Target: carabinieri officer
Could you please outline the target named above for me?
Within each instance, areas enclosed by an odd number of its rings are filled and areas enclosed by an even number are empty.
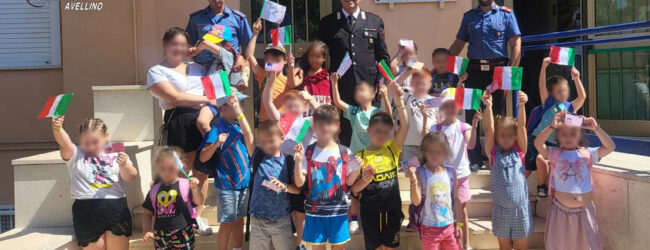
[[[459,55],[465,44],[469,42],[467,56],[471,59],[467,70],[468,76],[465,86],[471,88],[485,89],[492,82],[494,66],[518,66],[521,55],[521,35],[515,15],[509,7],[499,6],[492,0],[478,0],[480,6],[465,13],[455,40],[451,46],[450,51],[452,55]],[[477,171],[481,163],[481,147],[479,143],[469,154],[471,170]],[[504,111],[504,91],[496,91],[493,95],[494,113],[501,115]],[[466,115],[466,121],[471,121],[474,115],[474,111],[468,111]],[[508,43],[511,47],[510,59],[508,57]]]
[[[231,29],[233,37],[232,36],[231,46],[234,50],[241,54],[240,48],[245,49],[252,35],[251,29],[245,15],[239,11],[231,9],[227,7],[224,0],[210,0],[208,7],[190,14],[190,18],[186,28],[189,35],[189,40],[190,46],[196,46],[197,42],[201,41],[203,36],[216,24],[227,26]],[[210,66],[215,57],[209,50],[205,50],[194,58],[195,62],[199,63],[205,66]]]
[[[346,53],[348,52],[353,66],[340,78],[339,89],[342,100],[351,105],[358,105],[354,99],[355,82],[363,80],[377,84],[379,79],[377,64],[382,58],[388,63],[390,57],[385,43],[384,24],[382,19],[377,15],[361,10],[359,6],[360,0],[341,0],[342,10],[330,14],[321,19],[319,27],[319,39],[327,44],[330,56],[330,68],[334,70],[338,68]],[[340,139],[342,144],[349,146],[351,135],[351,127],[349,121],[342,119]]]

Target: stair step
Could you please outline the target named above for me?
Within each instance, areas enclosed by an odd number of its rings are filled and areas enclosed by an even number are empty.
[[[470,239],[471,246],[475,249],[499,249],[497,237],[492,234],[492,226],[491,217],[476,217],[469,219],[470,230],[471,234]],[[528,240],[528,244],[529,248],[534,248],[544,249],[544,243],[545,219],[534,216],[533,219],[535,228]]]
[[[470,190],[472,199],[467,203],[468,217],[488,217],[492,215],[492,196],[490,190],[485,188],[475,188]],[[529,195],[529,199],[532,210],[535,211],[536,202],[537,200],[535,196]]]

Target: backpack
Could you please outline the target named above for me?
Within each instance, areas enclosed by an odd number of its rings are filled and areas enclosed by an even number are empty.
[[[192,202],[189,198],[190,190],[189,184],[189,180],[184,178],[179,178],[178,182],[181,196],[189,212],[192,219],[197,218],[196,209],[193,207]],[[156,197],[159,191],[161,186],[161,181],[153,185],[148,195],[151,203],[154,210],[154,216],[156,213],[157,206],[158,204],[157,197]],[[154,220],[155,222],[155,215]]]
[[[422,212],[426,198],[426,194],[425,190],[429,187],[426,187],[428,179],[427,175],[425,171],[427,171],[426,167],[423,163],[417,170],[417,173],[420,178],[420,184],[422,198],[420,203],[418,206],[412,205],[409,208],[409,213],[410,219],[409,223],[411,228],[420,231],[422,224]],[[444,166],[447,173],[450,178],[450,188],[451,194],[453,197],[454,183],[454,178],[456,177],[455,170],[451,167]],[[452,203],[453,205],[453,198]]]
[[[515,144],[513,148],[514,151],[517,152],[518,156],[519,156],[523,166],[525,166],[525,156],[518,145]],[[489,163],[488,167],[491,168],[494,162],[497,151],[497,146],[495,145],[492,150],[490,154]]]
[[[533,131],[537,128],[542,119],[543,115],[547,110],[553,106],[554,101],[550,95],[544,103],[533,108],[530,113],[529,118],[526,125],[527,134],[529,137],[532,136]],[[566,101],[563,103],[569,112],[573,112],[572,102]]]
[[[307,188],[305,191],[305,195],[307,196],[309,191],[312,187],[311,175],[312,163],[312,158],[314,150],[316,146],[316,142],[308,146],[305,152],[305,157],[307,164]],[[345,180],[347,172],[347,162],[346,158],[348,154],[346,150],[338,143],[339,152],[341,157],[342,165],[342,170],[341,183],[345,193],[348,188]]]
[[[254,188],[254,183],[255,175],[260,165],[266,154],[258,148],[256,148],[252,156],[252,164],[249,168],[252,170],[251,175],[249,182],[249,191],[248,189],[249,197],[247,203],[247,210],[245,211],[250,211],[250,205],[251,201],[250,196],[252,195]],[[294,158],[287,155],[282,154],[285,158],[285,164],[292,170],[289,173],[289,180],[292,181],[293,179],[293,169],[295,165]],[[250,223],[251,219],[250,217],[250,213],[247,213],[246,227],[245,236],[245,240],[249,242],[250,234]]]
[[[559,148],[549,148],[549,165],[550,169],[548,182],[548,186],[550,190],[551,197],[555,196],[554,195],[554,191],[551,184],[553,179],[552,176],[555,166],[564,150],[558,147]],[[593,166],[593,161],[590,150],[584,147],[580,147],[577,149],[580,156],[585,162],[590,171]],[[593,184],[593,178],[592,181]]]

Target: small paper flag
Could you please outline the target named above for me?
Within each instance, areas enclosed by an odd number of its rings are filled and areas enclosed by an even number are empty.
[[[260,16],[263,19],[279,24],[283,21],[285,14],[286,10],[286,6],[284,6],[274,2],[266,0],[263,4]]]
[[[346,158],[347,170],[347,172],[348,174],[359,170],[361,169],[361,164],[354,154],[348,154]]]
[[[272,43],[274,47],[276,47],[282,45],[288,45],[292,43],[292,28],[290,24],[286,26],[275,29],[272,29],[271,32]]]
[[[495,67],[493,77],[493,84],[496,84],[497,89],[508,90],[520,90],[522,82],[523,69],[522,67],[502,66],[498,66],[500,67]],[[491,90],[495,87],[490,87]]]
[[[352,64],[352,62],[348,52],[346,52],[337,70],[337,74],[341,77],[346,73],[351,66]]]
[[[45,105],[37,118],[40,119],[47,117],[56,117],[60,116],[65,115],[67,109],[74,94],[63,94],[48,98]]]
[[[203,39],[212,43],[216,44],[222,42],[223,40],[230,41],[232,40],[232,32],[230,28],[223,25],[216,24],[212,26],[211,30],[206,33],[203,37]]]
[[[184,169],[183,167],[183,163],[182,162],[174,150],[173,155],[173,159],[175,164],[179,170],[179,171],[185,175],[188,180],[191,179],[190,177]]]
[[[557,64],[561,65],[574,66],[575,58],[575,49],[573,48],[551,46],[550,53],[551,62]]]
[[[582,127],[584,122],[584,118],[578,115],[568,114],[568,112],[565,116],[564,120],[564,124],[566,125],[578,127]]]
[[[281,63],[266,63],[265,66],[265,71],[270,72],[279,72],[283,70],[284,65]]]
[[[414,48],[414,44],[413,40],[402,39],[401,38],[399,42],[400,46],[402,46],[410,48]]]
[[[482,92],[483,91],[479,89],[465,88],[448,88],[449,96],[454,96],[456,105],[458,108],[468,110],[476,110],[480,108]]]
[[[467,67],[469,63],[469,59],[457,56],[450,56],[447,63],[447,70],[453,74],[462,75],[466,73]]]
[[[391,81],[394,81],[394,77],[391,71],[389,66],[387,64],[384,59],[382,59],[377,66],[382,75],[387,79]]]
[[[310,121],[302,117],[299,117],[293,114],[288,113],[283,115],[278,122],[278,125],[283,133],[287,139],[293,140],[299,143],[301,143],[310,127],[311,123]]]
[[[125,148],[123,143],[119,142],[114,142],[116,143],[111,143],[109,147],[105,150],[105,153],[114,153],[125,152]]]
[[[206,97],[211,100],[215,100],[222,104],[226,102],[227,97],[232,94],[228,78],[228,72],[224,71],[221,71],[208,76],[202,77],[201,80],[205,93]]]
[[[272,184],[271,183],[271,182],[265,179],[261,184],[262,186],[267,188],[268,189],[277,193],[279,193],[283,191],[278,187]]]
[[[407,66],[408,67],[413,69],[418,70],[422,69],[424,65],[425,64],[412,59],[408,61]]]

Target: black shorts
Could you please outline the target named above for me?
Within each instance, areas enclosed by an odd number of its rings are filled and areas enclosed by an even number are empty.
[[[392,248],[397,248],[400,244],[400,229],[404,216],[401,210],[393,210],[381,212],[362,209],[360,211],[360,217],[363,230],[365,244],[365,248],[369,250],[377,249],[381,245]]]
[[[291,211],[296,211],[301,213],[305,213],[305,201],[306,197],[304,191],[304,190],[297,194],[289,194]]]
[[[197,150],[202,141],[202,137],[197,127],[197,120],[199,113],[199,109],[187,108],[173,108],[175,109],[166,110],[164,114],[164,121],[167,128],[167,145],[172,146],[176,146],[180,148],[185,152],[189,152]]]
[[[531,135],[528,139],[527,151],[524,160],[525,158],[525,169],[529,171],[535,171],[537,170],[536,159],[539,153],[535,147],[534,145],[534,141],[536,137],[537,136]],[[548,147],[556,147],[559,146],[555,143],[553,143],[546,141],[545,144]]]
[[[115,235],[122,235],[130,238],[132,231],[132,221],[126,198],[121,198],[117,199],[89,199],[85,200],[79,199],[75,200],[72,207],[73,221],[77,241],[79,246],[85,247],[92,243],[97,241],[106,231],[110,231]]]

